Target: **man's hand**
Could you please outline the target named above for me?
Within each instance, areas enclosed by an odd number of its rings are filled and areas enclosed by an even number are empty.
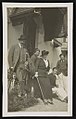
[[[11,67],[11,70],[14,71],[14,67]]]

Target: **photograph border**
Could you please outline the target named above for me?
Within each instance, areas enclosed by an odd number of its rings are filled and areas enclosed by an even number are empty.
[[[17,116],[72,116],[72,108],[73,94],[72,90],[73,82],[73,47],[72,49],[73,43],[72,45],[73,41],[73,2],[69,3],[9,3],[5,2],[7,3],[2,3],[3,17],[3,111],[2,109],[3,115],[2,113],[3,117],[12,116],[12,117]],[[69,73],[68,78],[69,80],[68,85],[69,95],[68,93],[69,98],[68,96],[69,100],[68,105],[68,112],[8,112],[7,109],[8,105],[7,101],[8,103],[7,87],[8,83],[7,85],[7,63],[8,65],[7,57],[8,53],[7,55],[7,40],[8,42],[7,37],[8,39],[7,33],[8,35],[7,30],[7,10],[5,10],[9,7],[67,7],[68,9],[68,40],[69,38],[68,43],[68,75]]]

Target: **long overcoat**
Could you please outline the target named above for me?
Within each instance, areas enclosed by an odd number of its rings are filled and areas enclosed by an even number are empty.
[[[25,90],[24,89],[26,82],[26,78],[28,78],[28,73],[25,69],[25,64],[23,63],[20,64],[20,60],[19,62],[20,58],[20,56],[21,50],[18,44],[13,46],[12,46],[10,50],[9,49],[8,58],[9,67],[13,67],[14,69],[15,74],[16,72],[16,76],[18,80],[19,84],[19,91]],[[24,52],[25,50],[24,54],[26,57],[26,53],[28,53],[26,48],[23,49],[25,49]],[[29,58],[29,53],[28,56]],[[26,59],[26,58],[25,57],[25,59]],[[23,83],[23,81],[24,81],[24,82]]]

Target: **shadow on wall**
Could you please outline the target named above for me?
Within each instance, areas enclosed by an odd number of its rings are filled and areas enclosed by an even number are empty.
[[[12,45],[14,45],[18,43],[18,40],[17,40],[23,32],[23,24],[19,25],[13,27],[11,22],[10,24],[9,22],[8,28],[9,26],[8,33],[8,49],[10,49]]]
[[[57,62],[59,59],[59,54],[61,54],[61,47],[57,47],[59,48],[53,48],[53,53],[52,64],[52,68],[56,66]]]

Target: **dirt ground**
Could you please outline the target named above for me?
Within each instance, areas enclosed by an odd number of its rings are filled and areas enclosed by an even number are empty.
[[[60,100],[56,99],[54,99],[54,104],[52,105],[53,104],[43,105],[45,104],[41,101],[43,100],[38,99],[39,101],[39,103],[38,104],[31,107],[24,109],[26,108],[21,109],[21,111],[32,112],[36,112],[49,111],[55,111],[53,112],[58,111],[64,111],[64,112],[68,110],[68,103],[62,102]]]

